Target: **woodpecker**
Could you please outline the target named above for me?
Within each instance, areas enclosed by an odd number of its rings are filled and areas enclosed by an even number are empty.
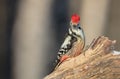
[[[56,69],[62,62],[71,57],[75,57],[79,55],[82,51],[85,45],[85,37],[83,29],[81,28],[80,21],[80,16],[76,14],[73,14],[71,18],[70,25],[67,35],[65,39],[58,52],[57,56],[57,60],[55,61],[57,64],[58,65],[54,68]]]

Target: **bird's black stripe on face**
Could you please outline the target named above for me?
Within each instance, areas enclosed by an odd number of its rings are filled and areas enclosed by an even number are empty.
[[[73,33],[72,28],[70,28],[70,30],[72,34],[68,33],[72,36],[76,36],[82,38],[74,32]],[[80,28],[82,29],[81,26]]]

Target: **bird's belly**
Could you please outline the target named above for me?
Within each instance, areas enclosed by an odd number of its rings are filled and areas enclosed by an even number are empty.
[[[79,55],[79,53],[80,55],[83,50],[84,46],[84,42],[81,40],[78,41],[73,44],[73,46],[71,50],[69,50],[69,53],[70,57],[74,57]]]

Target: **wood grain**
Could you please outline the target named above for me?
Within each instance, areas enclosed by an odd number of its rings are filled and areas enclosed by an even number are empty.
[[[116,42],[115,40],[113,41],[109,40],[107,37],[101,36],[93,40],[91,44],[90,44],[88,49],[78,56],[73,58],[71,58],[62,63],[57,69],[50,74],[43,79],[120,79],[120,55],[114,55],[112,54],[113,50],[113,47]]]

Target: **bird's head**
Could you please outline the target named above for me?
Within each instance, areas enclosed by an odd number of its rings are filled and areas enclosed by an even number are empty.
[[[76,14],[73,14],[71,18],[70,26],[70,30],[69,33],[73,33],[76,34],[76,35],[81,37],[84,38],[83,31],[80,25],[80,16]]]
[[[72,30],[76,30],[81,29],[80,24],[80,16],[76,14],[73,14],[71,18],[71,19],[70,23],[71,27]]]

